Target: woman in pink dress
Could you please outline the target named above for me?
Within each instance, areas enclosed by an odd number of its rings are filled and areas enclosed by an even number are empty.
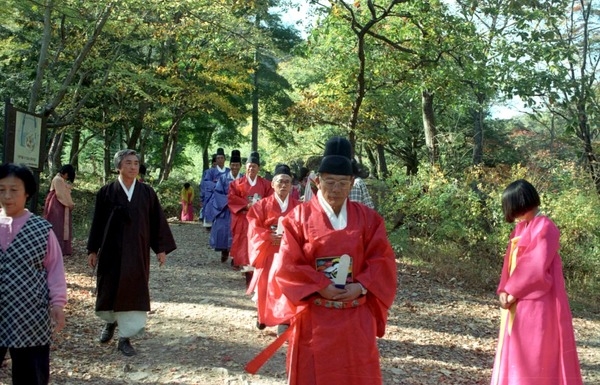
[[[72,253],[72,212],[74,205],[71,195],[72,184],[75,178],[75,171],[72,165],[68,164],[61,167],[59,171],[53,179],[51,183],[50,190],[46,198],[44,208],[44,218],[52,224],[52,228],[58,239],[62,250],[63,256],[70,256]]]
[[[526,180],[517,180],[506,188],[502,196],[502,207],[506,221],[510,223],[517,221],[516,227],[510,236],[497,292],[501,309],[501,321],[498,345],[492,376],[491,385],[581,385],[582,381],[576,347],[571,313],[565,288],[561,259],[558,252],[560,234],[558,228],[550,219],[539,212],[540,198],[535,188]]]
[[[181,202],[182,206],[181,217],[181,221],[193,221],[194,211],[193,207],[194,195],[194,191],[191,187],[190,183],[185,183],[183,188],[181,191]]]

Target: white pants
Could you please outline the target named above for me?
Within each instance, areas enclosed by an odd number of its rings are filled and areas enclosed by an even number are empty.
[[[134,337],[143,333],[147,319],[147,312],[143,311],[127,311],[123,312],[105,311],[97,311],[96,315],[107,323],[113,323],[116,321],[118,324],[118,334],[119,338],[127,338]]]

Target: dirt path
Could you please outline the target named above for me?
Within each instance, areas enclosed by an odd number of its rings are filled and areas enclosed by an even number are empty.
[[[101,345],[96,341],[103,323],[93,315],[93,297],[90,293],[93,283],[85,261],[84,242],[77,242],[77,254],[66,262],[69,290],[68,325],[52,349],[52,384],[116,384],[285,385],[285,351],[283,347],[254,377],[243,372],[243,366],[275,337],[275,327],[260,331],[255,328],[255,310],[252,302],[244,293],[244,281],[241,275],[220,262],[220,254],[208,248],[208,234],[197,224],[175,224],[171,226],[179,248],[168,258],[167,265],[159,270],[156,260],[152,261],[151,281],[152,311],[145,336],[131,340],[139,355],[128,359],[117,352],[115,344]],[[420,385],[431,384],[488,384],[497,334],[498,314],[493,295],[464,292],[455,282],[439,282],[412,267],[399,263],[399,292],[391,312],[386,337],[379,340],[384,384]],[[585,384],[600,384],[600,321],[597,317],[576,315],[574,322]],[[0,370],[0,384],[10,384],[8,362]]]

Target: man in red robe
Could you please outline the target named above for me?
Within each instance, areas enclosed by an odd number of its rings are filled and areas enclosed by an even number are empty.
[[[270,196],[273,192],[270,182],[258,175],[260,167],[260,155],[256,152],[252,152],[248,158],[246,164],[246,173],[244,177],[235,180],[230,184],[228,194],[228,204],[232,217],[231,216],[232,243],[230,254],[233,259],[234,268],[244,267],[250,265],[248,253],[248,221],[246,217],[248,211],[250,207],[261,199]],[[245,272],[246,284],[249,285],[252,277],[252,272]]]
[[[294,198],[290,194],[292,186],[292,174],[290,169],[287,165],[281,164],[275,168],[271,185],[275,192],[268,197],[260,200],[250,208],[247,215],[248,223],[248,250],[250,263],[255,269],[247,293],[256,292],[256,302],[258,310],[257,328],[262,329],[266,326],[264,322],[266,307],[267,286],[269,271],[272,264],[274,254],[279,250],[282,233],[278,227],[279,221],[301,202]]]
[[[373,209],[347,199],[353,184],[350,143],[347,139],[336,137],[328,141],[316,180],[319,191],[311,200],[296,207],[283,221],[284,232],[279,252],[275,256],[269,277],[266,325],[290,321],[287,361],[288,383],[294,385],[313,384],[378,385],[382,380],[376,338],[384,335],[388,311],[396,295],[397,275],[394,253],[388,240],[383,219]],[[340,267],[344,258],[350,257],[350,266],[346,269]],[[345,276],[345,284],[337,285],[331,282]]]

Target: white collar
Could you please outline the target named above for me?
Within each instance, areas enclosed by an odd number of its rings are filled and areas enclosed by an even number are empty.
[[[125,192],[129,201],[131,201],[135,187],[136,183],[136,179],[134,178],[133,182],[129,189],[126,187],[122,179],[121,175],[119,175],[118,178],[118,180],[121,186]]]
[[[246,178],[249,184],[253,187],[256,185],[258,178],[258,174],[254,180],[250,180],[252,179],[248,176],[250,175],[246,175]]]
[[[321,189],[317,191],[317,196],[319,203],[325,212],[332,226],[336,230],[344,230],[347,226],[347,198],[344,202],[340,210],[339,216],[338,214],[337,216],[331,206],[327,203],[322,195]]]
[[[284,201],[282,201],[278,195],[274,193],[275,194],[273,194],[280,207],[282,213],[286,211],[288,207],[289,201],[289,193],[286,197]]]

